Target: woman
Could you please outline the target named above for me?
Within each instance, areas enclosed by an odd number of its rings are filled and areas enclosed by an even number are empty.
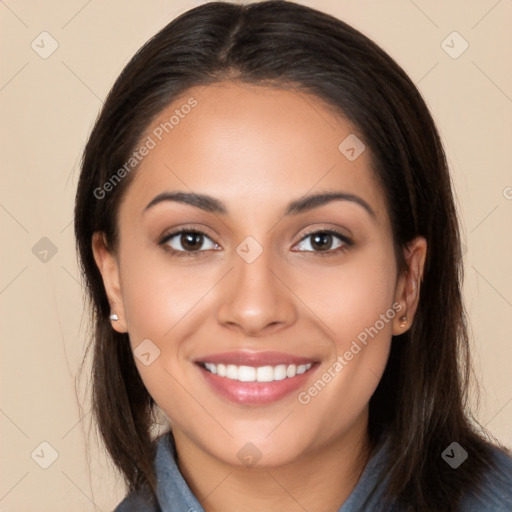
[[[359,510],[428,511],[511,510],[512,461],[504,449],[492,444],[468,412],[466,400],[470,367],[467,332],[461,294],[462,267],[459,232],[447,164],[437,130],[421,96],[403,70],[368,38],[339,20],[306,7],[278,0],[244,6],[213,2],[184,13],[152,38],[127,65],[110,93],[86,147],[76,201],[75,232],[94,317],[94,411],[108,451],[126,479],[130,493],[116,511],[203,510],[209,511],[296,510],[349,512]],[[158,411],[164,412],[170,427],[158,436],[154,431]]]

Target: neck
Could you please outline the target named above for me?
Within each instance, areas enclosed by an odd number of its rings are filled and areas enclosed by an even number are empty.
[[[369,458],[369,441],[367,433],[367,413],[348,431],[331,442],[320,447],[316,447],[307,454],[285,465],[277,467],[244,467],[228,465],[206,453],[196,446],[182,432],[173,431],[179,458],[178,465],[181,473],[194,494],[201,503],[206,512],[252,512],[256,510],[264,510],[268,512],[287,510],[306,510],[310,512],[336,512],[350,495],[363,471]]]

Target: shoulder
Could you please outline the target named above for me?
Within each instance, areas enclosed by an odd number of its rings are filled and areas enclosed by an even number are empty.
[[[162,512],[159,506],[154,504],[145,496],[139,493],[131,493],[117,506],[114,512]]]
[[[162,507],[160,506],[159,499],[153,496],[147,488],[139,491],[134,490],[127,495],[121,503],[120,502],[113,512],[162,512]],[[156,447],[156,454],[154,464],[157,480],[159,480],[161,469],[157,463],[157,459],[167,454],[168,458],[164,459],[163,465],[167,467],[173,464],[173,444],[169,442],[169,438],[165,433],[154,440]]]
[[[510,512],[512,509],[512,459],[510,455],[505,453],[494,446],[492,452],[495,465],[494,469],[489,469],[483,476],[480,487],[463,498],[461,510],[465,512]],[[468,458],[467,462],[471,462]]]

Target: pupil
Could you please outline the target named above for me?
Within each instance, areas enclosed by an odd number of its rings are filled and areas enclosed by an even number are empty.
[[[320,234],[315,234],[312,238],[312,244],[313,248],[321,250],[329,247],[331,243],[332,236],[329,234],[324,233]]]
[[[200,248],[202,244],[202,235],[199,233],[185,233],[187,234],[182,234],[181,239],[182,246],[186,249],[194,250]]]

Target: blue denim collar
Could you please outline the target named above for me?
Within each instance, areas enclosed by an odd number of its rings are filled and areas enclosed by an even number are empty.
[[[168,433],[158,438],[155,465],[157,480],[157,504],[151,506],[148,499],[139,493],[132,493],[116,508],[114,512],[168,512],[176,510],[187,512],[204,512],[203,508],[188,486],[179,469],[176,460],[176,449],[172,435]],[[497,465],[497,470],[488,472],[484,477],[481,486],[464,496],[461,505],[461,510],[508,512],[512,509],[512,458],[494,447],[493,452]],[[360,512],[370,510],[384,510],[384,493],[388,477],[382,473],[389,456],[389,437],[374,449],[375,450],[355,487],[338,512]],[[399,512],[399,507],[393,501],[389,506],[389,512]]]

